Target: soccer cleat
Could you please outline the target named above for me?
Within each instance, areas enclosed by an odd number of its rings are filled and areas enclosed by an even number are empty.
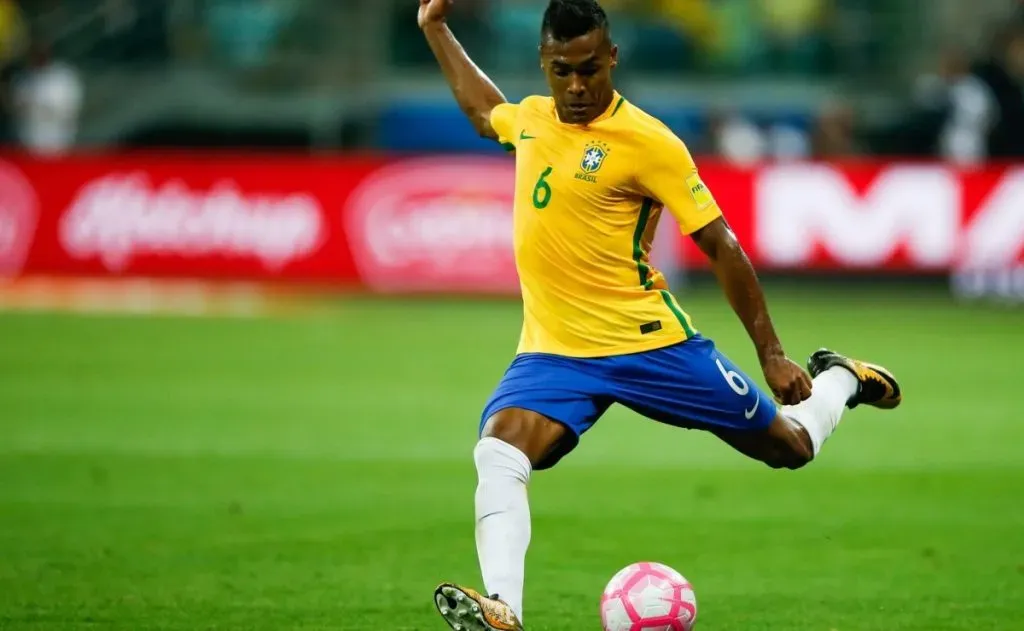
[[[454,631],[523,631],[523,627],[510,607],[495,595],[489,598],[481,595],[474,590],[449,583],[443,583],[436,588],[434,596],[436,606],[440,614]]]
[[[807,362],[807,368],[813,378],[831,368],[838,366],[846,369],[853,373],[859,382],[858,390],[848,402],[847,406],[852,409],[861,404],[883,409],[892,409],[900,405],[902,398],[901,388],[893,374],[882,366],[849,358],[827,349],[820,349],[811,355]]]

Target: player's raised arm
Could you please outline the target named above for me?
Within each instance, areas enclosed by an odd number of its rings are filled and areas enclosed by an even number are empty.
[[[446,16],[453,0],[420,0],[418,23],[449,84],[460,107],[480,135],[484,137],[499,140],[499,134],[491,124],[491,114],[495,107],[507,102],[505,97],[484,73],[473,62],[446,24]]]

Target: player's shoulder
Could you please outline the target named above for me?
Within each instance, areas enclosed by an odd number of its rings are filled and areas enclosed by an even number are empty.
[[[625,100],[621,109],[619,123],[628,126],[633,136],[647,144],[654,142],[680,143],[685,144],[681,138],[666,125],[663,121],[627,99]]]
[[[529,95],[522,99],[518,104],[520,112],[530,114],[549,112],[554,108],[554,101],[552,97],[539,95]]]

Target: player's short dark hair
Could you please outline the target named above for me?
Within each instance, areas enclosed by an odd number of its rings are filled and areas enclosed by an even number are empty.
[[[597,0],[551,0],[544,14],[541,32],[542,37],[550,37],[556,41],[565,42],[584,35],[598,29],[609,30],[608,16]]]

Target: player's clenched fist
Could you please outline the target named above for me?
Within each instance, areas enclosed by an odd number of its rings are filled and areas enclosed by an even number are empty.
[[[418,24],[421,29],[429,24],[444,21],[448,10],[454,0],[420,0],[420,4],[418,14]]]
[[[787,405],[794,405],[810,397],[812,389],[812,382],[809,376],[799,365],[784,357],[780,357],[767,360],[763,367],[766,381],[778,401]]]

